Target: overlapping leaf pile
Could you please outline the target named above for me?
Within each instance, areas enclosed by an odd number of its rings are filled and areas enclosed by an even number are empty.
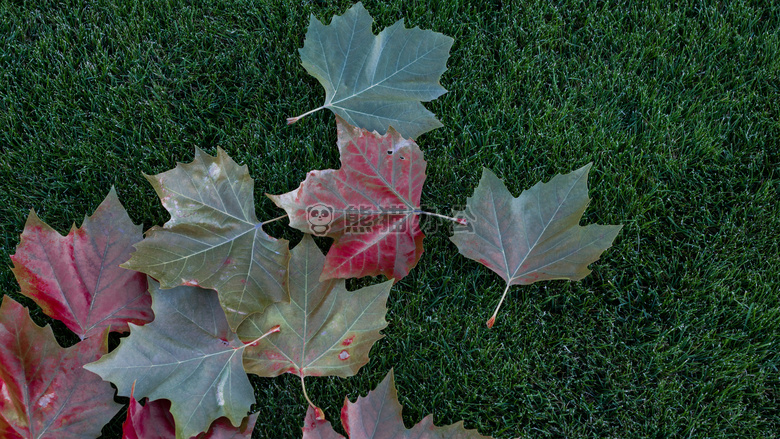
[[[133,224],[112,190],[93,216],[85,219],[81,229],[73,227],[67,236],[61,236],[31,212],[16,253],[12,257],[14,273],[21,286],[21,292],[35,301],[47,315],[62,321],[82,338],[82,342],[63,350],[57,343],[50,328],[40,328],[33,323],[26,310],[7,296],[3,297],[0,318],[0,438],[40,438],[46,437],[67,438],[97,437],[103,424],[109,421],[120,408],[114,401],[111,386],[83,368],[85,364],[96,360],[106,353],[109,327],[114,331],[127,332],[131,323],[142,324],[152,319],[151,298],[146,289],[146,279],[142,274],[119,268],[119,264],[128,258],[134,244],[142,240],[140,227]]]
[[[0,308],[0,436],[5,437],[97,437],[101,425],[118,411],[109,382],[131,400],[123,430],[125,438],[171,437],[196,438],[250,437],[256,418],[248,414],[254,399],[247,372],[270,378],[288,372],[299,376],[309,407],[303,431],[305,438],[339,438],[305,390],[306,376],[352,376],[368,362],[370,349],[382,336],[391,286],[415,268],[424,250],[419,215],[437,215],[419,208],[427,164],[414,138],[441,125],[422,105],[446,92],[439,84],[453,39],[431,31],[405,28],[401,20],[375,37],[370,16],[359,3],[327,26],[312,17],[301,54],[303,65],[325,88],[325,105],[336,114],[340,169],[312,171],[295,191],[269,197],[285,211],[291,226],[305,233],[291,253],[287,241],[268,236],[255,214],[254,183],[245,166],[239,166],[220,148],[214,157],[196,148],[194,161],[148,178],[172,218],[163,226],[150,228],[144,238],[123,209],[113,189],[92,217],[63,237],[31,213],[15,255],[13,270],[24,294],[84,339],[69,349],[60,349],[49,330],[35,326],[22,306],[6,298]],[[497,272],[508,284],[488,325],[492,327],[509,286],[553,279],[581,280],[618,233],[620,226],[578,225],[588,203],[587,166],[536,185],[514,199],[501,181],[487,169],[464,210],[451,219],[456,225],[452,240],[462,254]],[[346,401],[341,420],[351,439],[380,437],[483,438],[459,424],[435,428],[430,416],[408,431],[404,426],[391,372],[375,391],[353,403]],[[389,281],[352,291],[346,290],[344,279],[383,274]],[[108,330],[130,333],[113,352],[105,354]],[[335,240],[325,256],[309,233]]]

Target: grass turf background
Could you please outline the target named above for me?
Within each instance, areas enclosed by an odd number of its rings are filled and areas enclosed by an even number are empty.
[[[770,2],[522,2],[481,2],[365,1],[378,30],[399,20],[456,38],[442,83],[451,92],[427,105],[446,126],[418,138],[429,164],[423,202],[430,210],[447,211],[466,202],[486,165],[504,180],[513,193],[593,161],[590,182],[591,204],[582,223],[625,224],[614,245],[579,284],[559,281],[513,288],[492,331],[484,326],[504,287],[500,278],[477,263],[458,256],[444,224],[428,236],[420,265],[390,293],[387,335],[372,349],[370,362],[355,378],[309,378],[309,393],[336,422],[343,398],[366,394],[394,367],[407,427],[431,412],[438,426],[464,419],[466,426],[497,437],[772,437],[780,430],[779,399],[780,183],[780,7]],[[62,233],[95,209],[113,184],[135,223],[162,224],[168,217],[142,173],[158,173],[192,160],[195,145],[212,153],[220,146],[254,176],[258,216],[267,220],[282,213],[262,194],[287,192],[298,186],[308,170],[338,167],[333,114],[322,111],[288,127],[284,119],[320,105],[325,93],[300,65],[298,55],[311,12],[326,23],[349,7],[350,2],[152,1],[97,1],[91,3],[2,1],[0,11],[0,291],[31,307],[38,324],[51,321],[19,294],[9,262],[30,209]],[[306,405],[295,376],[253,380],[260,415],[254,437],[298,438]],[[296,243],[301,235],[278,222],[268,232]],[[104,430],[106,437],[119,437],[123,411]],[[52,323],[62,344],[75,343],[62,324]]]

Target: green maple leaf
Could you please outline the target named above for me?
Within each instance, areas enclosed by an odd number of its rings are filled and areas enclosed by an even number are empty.
[[[256,339],[271,327],[279,324],[281,331],[265,338],[245,350],[244,363],[247,372],[266,377],[274,377],[287,372],[300,376],[302,381],[307,376],[352,376],[369,361],[368,354],[374,343],[383,336],[379,331],[385,327],[386,303],[393,281],[365,287],[355,291],[346,291],[344,279],[319,280],[326,259],[308,233],[292,251],[289,267],[289,279],[290,303],[272,305],[261,315],[255,315],[245,320],[238,329],[238,335],[245,340]]]
[[[181,284],[216,289],[230,325],[234,330],[249,315],[263,311],[271,303],[288,300],[285,284],[286,269],[289,258],[288,241],[272,238],[264,232],[256,217],[253,197],[254,185],[246,166],[239,166],[219,148],[217,157],[213,157],[196,148],[193,163],[178,165],[175,169],[147,177],[172,217],[163,227],[154,227],[147,231],[145,239],[136,245],[136,250],[122,267],[146,273],[158,280],[163,288],[172,288]]]
[[[478,261],[500,275],[507,285],[496,311],[487,323],[489,327],[493,326],[498,311],[510,285],[527,285],[538,281],[557,279],[580,280],[589,274],[588,264],[598,260],[601,254],[610,247],[622,225],[590,225],[583,227],[578,224],[589,202],[587,183],[589,164],[566,175],[557,175],[548,183],[538,183],[515,199],[503,183],[490,170],[484,169],[481,180],[472,197],[468,198],[466,210],[455,215],[468,218],[468,224],[456,226],[454,235],[450,239],[465,257]]]
[[[239,426],[255,401],[252,387],[243,367],[242,357],[245,346],[231,330],[214,291],[185,286],[163,291],[154,280],[149,279],[154,321],[143,326],[130,325],[131,334],[122,340],[118,348],[85,368],[117,386],[118,394],[139,399],[147,397],[151,400],[166,399],[171,401],[171,412],[175,421],[177,439],[191,437],[208,429],[213,420],[226,416],[235,427]]]
[[[325,103],[320,107],[297,117],[288,119],[288,123],[293,123],[305,115],[327,107],[351,124],[384,135],[391,125],[405,138],[412,138],[443,125],[420,103],[433,100],[447,92],[438,82],[446,67],[453,39],[442,34],[417,28],[406,29],[402,19],[375,36],[372,31],[373,20],[361,3],[357,3],[342,16],[335,16],[329,26],[324,25],[312,15],[304,44],[300,52],[302,63],[306,70],[320,82],[326,91]]]

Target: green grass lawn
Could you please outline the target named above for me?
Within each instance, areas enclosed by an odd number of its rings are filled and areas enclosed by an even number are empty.
[[[427,106],[446,125],[417,139],[429,162],[422,204],[443,214],[464,204],[478,182],[483,166],[491,168],[516,195],[537,182],[594,162],[584,223],[625,224],[615,243],[581,283],[557,281],[513,288],[492,331],[484,326],[503,290],[503,280],[477,263],[459,256],[444,224],[426,239],[423,260],[390,294],[387,335],[371,351],[371,362],[354,378],[309,378],[308,392],[335,422],[344,398],[367,394],[394,367],[407,427],[432,412],[437,426],[464,420],[467,427],[495,437],[775,437],[780,431],[780,201],[780,5],[772,2],[638,2],[629,7],[620,3],[461,1],[365,1],[378,30],[399,20],[456,38],[442,83],[450,92]],[[268,219],[282,214],[264,194],[290,192],[313,169],[338,168],[334,115],[324,110],[287,127],[285,119],[321,105],[325,91],[301,66],[298,55],[311,12],[326,23],[349,7],[349,2],[266,1],[142,1],[100,0],[93,2],[0,2],[0,291],[30,307],[38,324],[52,322],[19,293],[9,262],[30,209],[62,233],[95,209],[113,184],[133,220],[146,228],[166,222],[167,215],[142,173],[155,174],[192,160],[195,146],[214,154],[218,145],[239,163],[247,164],[254,179],[258,217]],[[299,438],[306,405],[296,376],[253,379],[259,415],[255,438]],[[280,220],[267,232],[297,243],[301,235]],[[106,438],[120,438],[124,410],[103,430]],[[62,324],[53,322],[61,344],[75,343]]]

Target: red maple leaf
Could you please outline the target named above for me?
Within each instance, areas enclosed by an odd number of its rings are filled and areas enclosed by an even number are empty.
[[[401,413],[402,408],[399,402],[394,382],[394,375],[392,370],[374,391],[370,391],[366,397],[360,397],[353,403],[346,399],[341,411],[341,423],[350,439],[492,439],[481,435],[475,430],[466,430],[462,421],[446,426],[438,427],[433,424],[433,415],[429,415],[410,429],[405,428]],[[303,434],[303,439],[346,439],[334,431],[329,422],[316,416],[315,410],[310,406],[304,419]]]
[[[142,240],[141,226],[134,225],[112,190],[91,217],[85,218],[81,228],[76,229],[74,224],[68,236],[63,236],[40,220],[34,212],[30,213],[16,253],[10,257],[14,264],[13,271],[21,287],[21,293],[33,299],[47,315],[61,321],[82,338],[101,333],[103,329],[110,326],[112,331],[129,332],[128,322],[142,325],[152,320],[151,298],[147,290],[146,275],[118,266],[128,260],[134,244]]]
[[[159,399],[152,401],[147,401],[143,405],[131,395],[126,419],[123,425],[123,434],[122,439],[175,439],[175,421],[170,411],[171,403],[168,399]],[[229,419],[225,417],[221,417],[215,420],[207,431],[198,434],[192,439],[250,439],[258,414],[247,416],[238,427],[232,425]]]
[[[74,439],[99,436],[103,425],[108,422],[121,407],[113,401],[114,389],[97,375],[84,369],[82,365],[96,360],[107,352],[107,329],[66,349],[60,347],[54,337],[50,327],[39,327],[31,320],[27,309],[6,296],[0,307],[0,404],[0,437],[5,439],[26,438]]]
[[[424,235],[419,226],[420,198],[425,176],[426,163],[418,146],[413,140],[405,139],[391,127],[384,136],[354,127],[337,117],[338,143],[342,168],[337,170],[311,171],[297,190],[281,195],[268,195],[279,206],[287,211],[291,226],[307,233],[335,238],[334,243],[327,255],[321,279],[362,277],[383,274],[397,281],[406,276],[419,260],[423,251],[422,243]]]

